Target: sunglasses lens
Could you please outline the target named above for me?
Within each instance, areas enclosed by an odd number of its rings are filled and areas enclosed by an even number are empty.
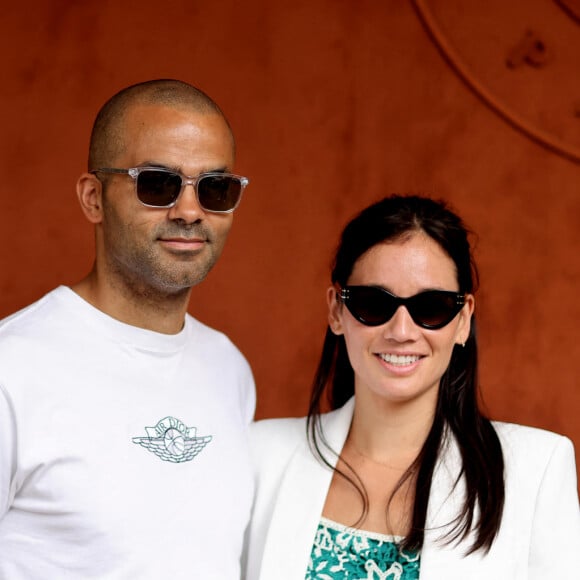
[[[180,175],[168,171],[150,170],[143,170],[138,174],[137,181],[137,195],[139,199],[143,204],[154,207],[166,207],[175,202],[181,190],[182,182]]]
[[[451,321],[460,310],[455,293],[440,291],[427,291],[415,296],[409,301],[408,308],[413,319],[418,325],[427,328],[435,329],[443,327]]]
[[[395,300],[392,296],[378,288],[362,286],[349,287],[346,305],[353,316],[362,323],[368,326],[378,326],[383,324],[391,318],[396,310],[397,304]]]
[[[392,318],[399,306],[404,306],[416,324],[427,329],[439,329],[451,322],[461,309],[463,302],[460,295],[449,291],[432,290],[423,292],[408,298],[400,298],[392,295],[384,289],[370,286],[349,286],[344,289],[345,293],[343,299],[347,308],[358,321],[368,326],[378,326],[384,324]]]
[[[242,180],[238,177],[227,175],[211,174],[202,176],[197,185],[198,200],[201,206],[206,210],[216,212],[229,212],[236,208],[240,200],[243,188]]]

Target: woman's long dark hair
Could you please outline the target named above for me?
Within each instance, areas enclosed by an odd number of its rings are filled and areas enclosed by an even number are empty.
[[[499,530],[504,504],[504,464],[501,446],[494,428],[479,408],[478,359],[475,320],[472,316],[470,335],[464,346],[455,345],[449,365],[441,379],[434,421],[420,453],[401,479],[394,493],[409,479],[415,477],[415,497],[410,531],[401,545],[406,549],[419,550],[423,545],[430,491],[434,470],[446,436],[450,431],[459,446],[462,462],[459,478],[465,481],[466,497],[460,513],[445,536],[448,541],[464,540],[472,530],[476,537],[468,551],[489,550]],[[366,251],[378,244],[400,240],[415,232],[423,232],[437,243],[455,263],[460,293],[474,293],[478,279],[468,238],[468,232],[461,219],[442,202],[419,196],[404,196],[394,195],[386,198],[365,209],[347,225],[343,232],[335,258],[332,273],[332,284],[346,285],[356,262]],[[339,451],[331,449],[325,439],[320,419],[323,395],[325,391],[332,409],[339,408],[354,395],[354,373],[348,357],[345,340],[327,329],[320,361],[314,379],[307,422],[308,436],[313,451],[323,463],[332,468],[332,463],[323,450],[337,456]],[[363,503],[362,521],[368,509],[368,497],[361,480],[348,464],[350,475],[339,468],[333,468],[359,490]]]

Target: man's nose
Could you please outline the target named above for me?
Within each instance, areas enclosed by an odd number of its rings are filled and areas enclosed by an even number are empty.
[[[205,216],[205,212],[199,203],[197,195],[195,180],[187,179],[183,181],[181,191],[175,203],[169,210],[169,219],[182,220],[187,223],[193,223],[200,220]]]

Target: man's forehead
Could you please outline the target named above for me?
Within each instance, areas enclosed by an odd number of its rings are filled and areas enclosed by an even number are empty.
[[[150,129],[153,131],[157,128],[162,129],[166,127],[191,126],[202,126],[206,128],[211,127],[213,131],[218,132],[233,142],[233,136],[229,126],[222,114],[214,110],[200,110],[186,105],[171,105],[151,103],[138,103],[127,109],[121,121],[120,130],[124,132],[139,131]]]
[[[205,170],[212,170],[218,167],[231,168],[234,162],[235,148],[232,134],[222,115],[214,111],[206,113],[196,111],[186,107],[177,107],[153,104],[140,104],[127,111],[119,136],[117,164],[147,164],[156,165],[161,164],[170,168],[175,168],[185,172],[192,169],[181,165],[193,157],[198,162],[204,161]]]

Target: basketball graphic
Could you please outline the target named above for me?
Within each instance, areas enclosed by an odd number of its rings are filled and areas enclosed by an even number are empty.
[[[147,437],[133,437],[131,441],[153,453],[165,462],[180,463],[190,461],[203,450],[206,445],[212,440],[212,436],[196,437],[196,427],[187,427],[181,420],[168,416],[161,420],[154,427],[145,427]]]
[[[164,439],[164,443],[167,450],[170,454],[175,455],[182,455],[185,449],[185,439],[181,433],[175,428],[170,428],[165,432]]]

